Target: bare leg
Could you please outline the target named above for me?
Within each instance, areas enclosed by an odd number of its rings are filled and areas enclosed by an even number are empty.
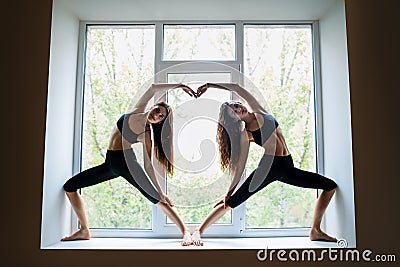
[[[62,238],[61,241],[85,240],[90,240],[90,232],[88,226],[83,200],[79,193],[77,192],[66,192],[66,194],[69,199],[74,211],[76,213],[81,225],[80,229],[76,232],[70,236]]]
[[[161,208],[161,209],[167,216],[169,218],[176,224],[182,233],[183,235],[183,239],[181,243],[182,246],[187,246],[191,245],[190,231],[189,230],[180,217],[177,213],[175,209],[166,203],[158,202],[156,205]]]
[[[201,234],[203,234],[205,230],[222,217],[227,211],[231,210],[231,209],[228,205],[225,209],[223,204],[220,204],[214,208],[212,212],[208,215],[201,225],[192,233],[192,236],[193,244],[197,246],[202,246],[203,244],[200,238]]]
[[[309,237],[310,237],[310,240],[315,241],[322,241],[337,242],[337,239],[328,235],[321,230],[320,226],[322,219],[324,213],[330,201],[336,190],[337,189],[332,189],[334,190],[327,191],[323,191],[319,197],[316,204],[314,212],[314,217]]]

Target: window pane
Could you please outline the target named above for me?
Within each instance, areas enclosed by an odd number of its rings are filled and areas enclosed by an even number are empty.
[[[309,25],[292,26],[266,25],[246,25],[244,31],[244,73],[261,91],[272,114],[278,119],[294,161],[295,166],[305,170],[316,171],[316,159],[314,122],[315,124],[314,103],[313,70],[312,59],[313,58],[311,29]],[[309,227],[312,221],[313,210],[317,195],[316,190],[299,188],[275,181],[267,187],[250,198],[246,203],[246,228]],[[247,168],[247,173],[251,172],[257,165],[262,152],[252,145]]]
[[[111,132],[117,120],[122,113],[126,112],[136,91],[143,83],[154,75],[154,55],[155,31],[153,26],[88,26],[87,31],[85,78],[82,139],[82,170],[104,162],[106,150]],[[90,228],[151,228],[152,204],[140,194],[138,190],[132,186],[122,176],[81,190],[86,206]],[[139,159],[141,155],[137,153],[140,149],[135,150]]]
[[[235,25],[164,25],[164,39],[163,60],[235,60]]]
[[[229,177],[223,176],[219,166],[219,159],[216,141],[217,120],[219,111],[219,107],[222,102],[230,99],[230,92],[221,90],[209,89],[201,98],[194,100],[181,90],[172,90],[168,92],[168,103],[174,108],[174,138],[175,142],[174,159],[175,168],[174,175],[167,178],[167,192],[176,206],[178,212],[182,217],[185,223],[201,223],[212,209],[214,204],[222,198],[230,184]],[[168,83],[184,83],[190,85],[195,91],[203,82],[193,82],[197,81],[218,82],[231,82],[231,73],[192,73],[188,74],[168,74]],[[231,213],[227,212],[217,223],[231,223]],[[168,219],[168,223],[172,222]]]

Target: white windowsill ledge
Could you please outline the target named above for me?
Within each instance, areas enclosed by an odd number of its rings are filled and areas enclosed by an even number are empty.
[[[78,249],[121,250],[191,250],[238,249],[308,249],[331,248],[339,248],[335,242],[310,241],[308,237],[284,237],[280,238],[203,238],[204,246],[190,246],[184,247],[180,245],[181,239],[163,238],[164,239],[154,238],[93,238],[90,240],[84,240],[69,242],[58,242],[52,245],[45,247],[41,249]]]

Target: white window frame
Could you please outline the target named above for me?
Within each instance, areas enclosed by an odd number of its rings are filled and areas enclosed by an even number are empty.
[[[241,72],[244,61],[243,53],[244,49],[243,38],[245,25],[310,25],[313,39],[314,76],[315,120],[317,167],[323,166],[323,153],[321,153],[324,140],[320,139],[322,129],[318,114],[321,114],[321,106],[318,101],[321,91],[320,83],[318,48],[318,23],[314,21],[293,21],[287,22],[265,21],[209,21],[205,22],[197,21],[160,21],[142,23],[138,22],[126,23],[126,25],[155,25],[155,73],[156,83],[167,83],[167,75],[173,73],[230,72],[233,84],[242,82],[237,74]],[[183,60],[176,61],[170,60],[162,60],[163,46],[163,26],[172,24],[177,25],[235,25],[235,60],[219,61],[193,60],[195,61]],[[264,237],[287,236],[308,236],[309,227],[282,228],[245,228],[245,221],[246,203],[232,210],[232,223],[226,224],[214,224],[204,233],[204,237]],[[97,23],[82,21],[80,26],[78,74],[76,110],[74,156],[73,170],[76,174],[81,168],[81,163],[82,115],[84,76],[86,33],[88,26],[99,25],[125,25],[120,23]],[[157,206],[153,205],[152,210],[152,229],[128,229],[96,228],[91,229],[92,237],[174,237],[179,236],[179,229],[173,224],[166,224],[166,217]],[[76,214],[72,213],[73,231],[77,230],[79,226]],[[166,99],[165,93],[154,96],[157,99]],[[244,172],[242,179],[247,176]],[[324,171],[319,168],[319,172]],[[162,173],[161,169],[157,171]]]
[[[232,78],[231,82],[239,82],[240,77],[236,74],[240,71],[240,65],[235,62],[216,64],[221,62],[213,62],[199,61],[194,63],[186,61],[182,62],[183,61],[175,62],[168,61],[166,62],[159,62],[159,70],[157,77],[159,80],[155,81],[162,83],[167,82],[167,78],[169,74],[208,73],[219,72],[230,73]],[[244,219],[242,215],[245,211],[244,205],[232,210],[232,219],[231,223],[218,224],[217,223],[209,227],[203,236],[206,237],[216,236],[221,237],[230,237],[238,233],[242,232]],[[159,221],[156,222],[160,225],[159,233],[164,233],[174,231],[172,228],[176,229],[176,225],[166,224],[166,217],[163,213],[162,216],[158,216]],[[163,94],[164,101],[166,98],[166,94]],[[162,169],[157,171],[162,172]],[[182,64],[184,63],[191,63],[189,64]]]

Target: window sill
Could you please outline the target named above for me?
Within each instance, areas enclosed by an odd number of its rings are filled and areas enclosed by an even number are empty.
[[[338,248],[337,244],[333,242],[310,241],[308,237],[282,237],[278,238],[205,238],[201,241],[205,242],[203,246],[190,246],[184,247],[180,245],[181,239],[163,238],[164,239],[154,238],[92,238],[91,240],[87,240],[68,242],[58,242],[52,245],[46,247],[42,247],[42,249],[77,249],[82,250],[86,249],[111,250],[208,250],[229,249],[233,250],[254,249],[307,249],[330,248]]]

